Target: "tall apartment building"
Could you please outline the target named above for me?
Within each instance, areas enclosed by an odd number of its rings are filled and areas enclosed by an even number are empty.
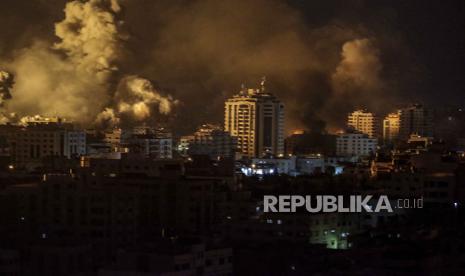
[[[261,157],[269,154],[278,156],[284,154],[284,105],[273,95],[265,91],[264,80],[260,89],[247,89],[243,87],[240,93],[225,101],[225,116],[224,129],[234,137],[237,137],[237,143],[239,151],[246,156],[251,157]]]
[[[379,134],[379,122],[378,118],[374,113],[363,110],[356,110],[348,115],[347,126],[352,129],[362,133],[367,134],[371,138],[376,138]]]
[[[383,138],[385,142],[391,142],[399,138],[400,122],[401,113],[399,109],[399,111],[391,113],[386,116],[383,121]]]
[[[339,135],[336,139],[336,154],[342,156],[352,156],[363,157],[372,155],[376,152],[377,144],[378,143],[376,138],[370,138],[367,134],[359,133],[344,133]]]
[[[415,104],[405,108],[401,109],[400,114],[400,124],[399,137],[404,140],[407,140],[410,136],[412,134],[423,136],[432,137],[433,135],[433,111],[419,104]]]

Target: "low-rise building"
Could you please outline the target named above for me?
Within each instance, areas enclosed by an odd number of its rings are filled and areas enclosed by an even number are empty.
[[[368,135],[361,133],[354,132],[350,133],[345,133],[339,134],[336,140],[336,155],[348,156],[365,157],[373,155],[377,151],[378,142],[376,138],[369,138]]]
[[[188,155],[208,155],[211,159],[225,158],[229,158],[233,157],[236,150],[236,137],[231,136],[229,132],[224,131],[220,126],[209,124],[205,124],[200,127],[193,135],[181,137],[178,146],[178,150],[181,154]]]
[[[32,169],[43,165],[43,159],[49,157],[64,157],[69,159],[81,156],[86,154],[86,135],[85,131],[76,129],[71,123],[62,124],[54,121],[39,122],[35,122],[24,125],[26,126],[18,125],[14,126],[10,125],[6,125],[1,128],[4,130],[3,136],[8,144],[9,154],[14,164],[18,167],[24,167]]]
[[[320,173],[325,173],[325,164],[324,157],[320,155],[311,155],[303,157],[291,156],[287,158],[253,158],[249,166],[242,167],[242,172],[246,175],[256,175],[279,174],[285,174],[294,176],[302,174],[306,174],[308,175]]]
[[[140,126],[132,129],[123,131],[119,143],[113,148],[117,151],[127,153],[125,152],[140,154],[140,155],[158,159],[169,159],[173,158],[173,141],[171,133],[162,128],[153,128],[144,126]]]
[[[305,174],[309,175],[321,173],[325,173],[325,162],[324,158],[320,155],[315,155],[313,156],[301,157],[297,158],[297,160],[296,169],[299,174]]]

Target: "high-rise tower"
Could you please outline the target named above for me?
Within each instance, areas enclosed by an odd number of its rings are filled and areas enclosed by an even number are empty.
[[[401,111],[399,109],[399,111],[391,113],[390,113],[384,118],[383,123],[383,136],[384,140],[386,143],[390,143],[396,140],[399,136]]]
[[[260,89],[248,89],[243,86],[240,92],[225,102],[225,116],[224,129],[229,132],[232,136],[237,137],[238,150],[248,157],[260,157],[268,154],[278,156],[284,154],[284,105],[274,96],[266,91],[265,86],[265,80],[263,78]]]
[[[363,110],[356,110],[348,115],[347,126],[362,133],[366,134],[371,138],[376,138],[379,134],[379,125],[378,127],[379,122],[378,118],[374,113]]]
[[[406,108],[401,109],[400,118],[400,126],[399,135],[401,139],[407,140],[410,136],[412,134],[429,137],[433,137],[433,115],[432,110],[422,105],[418,104],[414,104]]]

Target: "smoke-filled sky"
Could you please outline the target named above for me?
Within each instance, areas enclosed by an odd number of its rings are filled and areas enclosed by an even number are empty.
[[[317,131],[341,127],[348,111],[355,108],[364,107],[383,114],[402,104],[417,102],[449,104],[464,104],[465,42],[465,3],[461,1],[373,1],[235,0],[225,1],[207,0],[199,1],[177,0],[152,1],[148,0],[98,0],[80,1],[50,0],[3,0],[0,16],[0,108],[5,120],[36,114],[64,116],[79,122],[104,126],[162,121],[180,132],[186,132],[203,123],[222,122],[224,100],[237,92],[243,82],[250,87],[257,87],[261,76],[266,75],[268,89],[284,101],[287,107],[286,118],[288,129],[301,128]]]

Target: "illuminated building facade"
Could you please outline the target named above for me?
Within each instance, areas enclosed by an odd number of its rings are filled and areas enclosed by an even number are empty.
[[[383,121],[383,137],[384,141],[389,143],[397,139],[399,135],[400,125],[400,111],[396,111],[398,112],[391,113],[387,115]]]
[[[368,135],[371,139],[378,136],[378,126],[379,122],[378,118],[374,113],[363,110],[356,110],[348,115],[347,126],[352,129]]]
[[[21,117],[20,123],[23,125],[29,125],[42,124],[40,125],[49,124],[63,124],[67,122],[66,119],[57,116],[49,117],[45,117],[40,115],[36,115],[34,116],[26,116],[22,118]]]
[[[104,133],[104,137],[103,141],[111,145],[118,145],[121,143],[122,137],[122,133],[123,133],[122,129],[118,128],[115,128]]]
[[[247,89],[243,87],[240,93],[225,101],[225,116],[224,129],[237,139],[238,150],[244,155],[250,157],[261,157],[267,155],[281,156],[284,152],[284,104],[271,94],[265,91],[264,81],[260,89]]]

